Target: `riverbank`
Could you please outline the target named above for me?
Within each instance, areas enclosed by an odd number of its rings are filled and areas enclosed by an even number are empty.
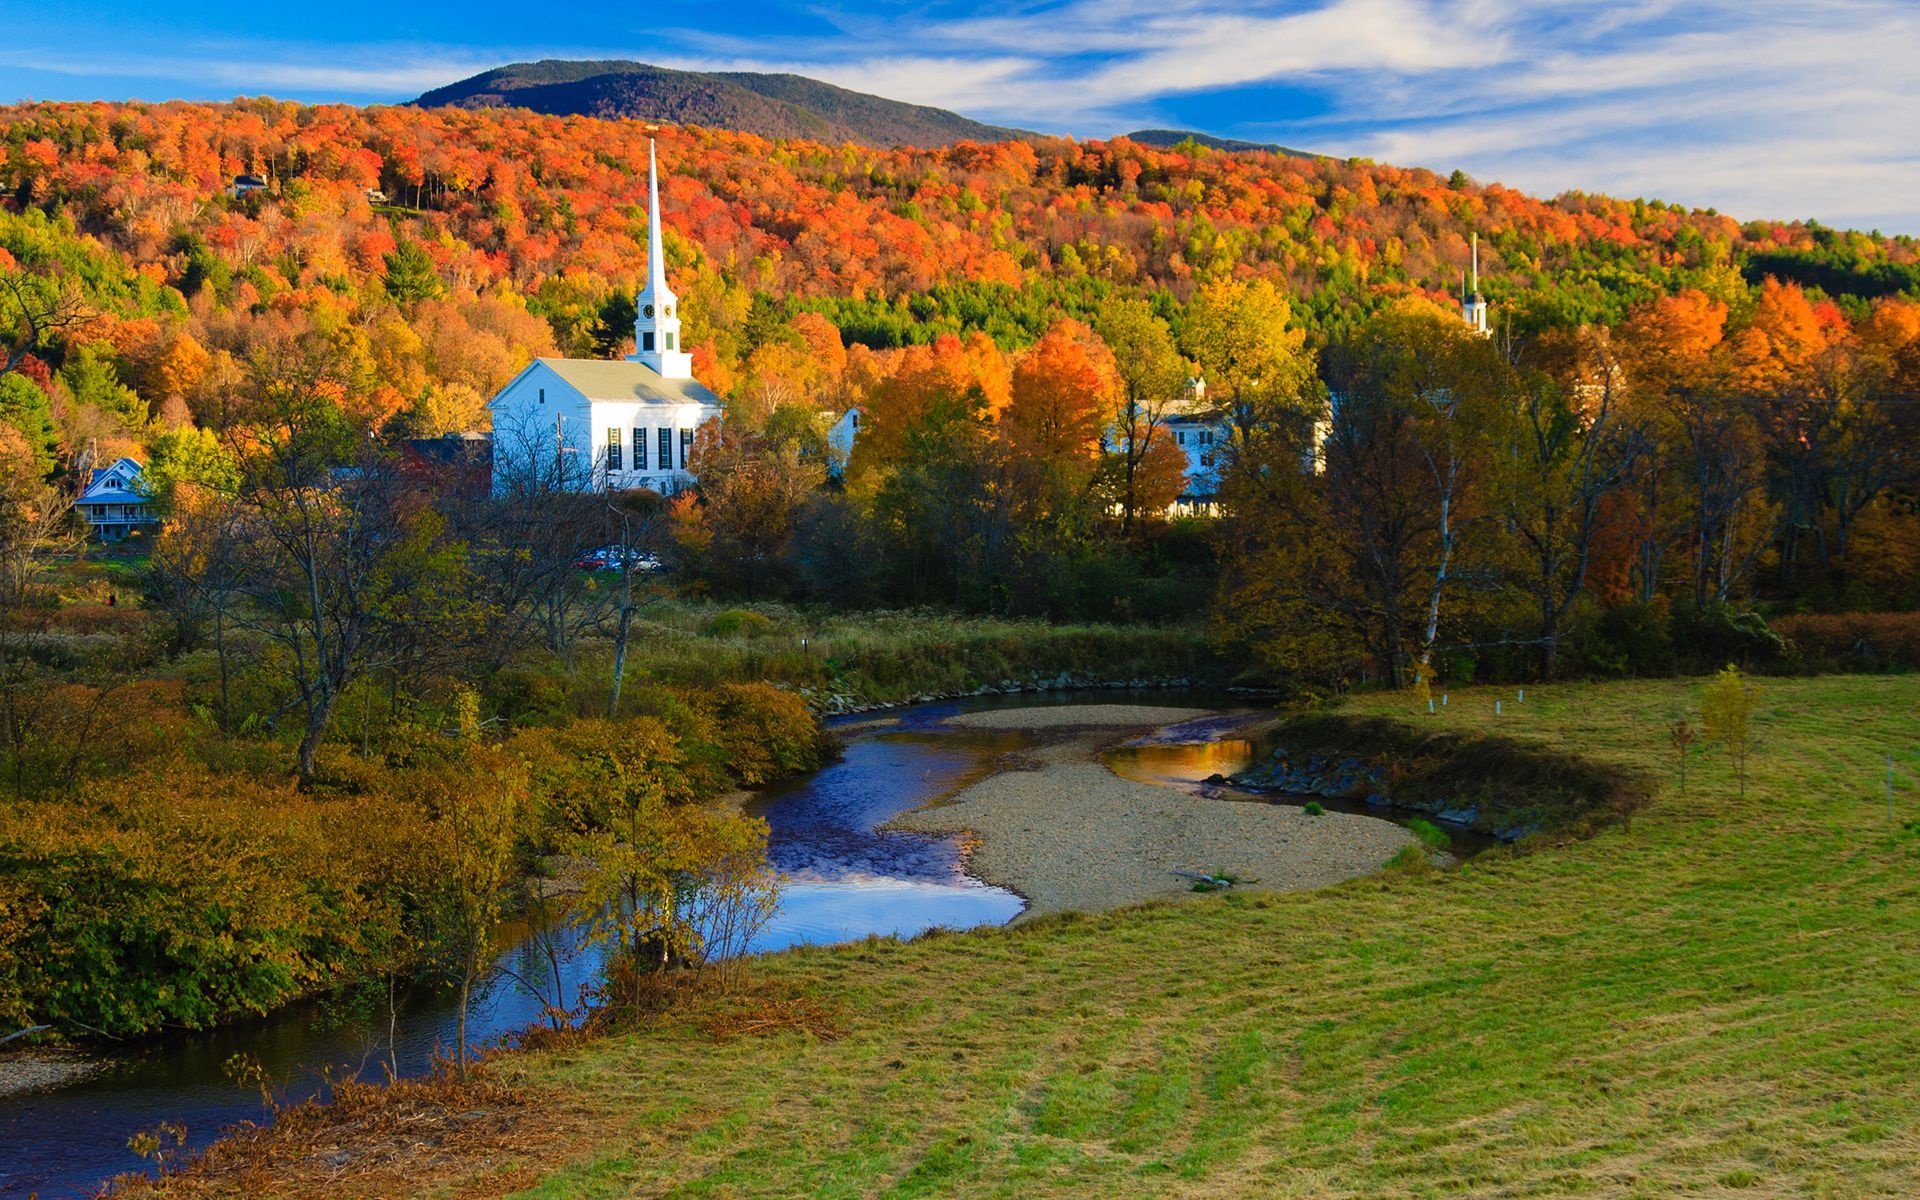
[[[1178,724],[1216,719],[1212,710],[1133,705],[1072,705],[961,714],[949,719],[947,725],[1044,735],[1046,743],[1023,752],[1028,769],[1001,772],[972,784],[946,800],[899,816],[887,828],[934,834],[965,834],[977,840],[968,867],[978,878],[1019,893],[1030,901],[1021,921],[1065,911],[1091,912],[1194,894],[1194,873],[1222,875],[1265,889],[1307,891],[1372,872],[1416,840],[1405,829],[1377,818],[1337,813],[1311,815],[1297,807],[1189,795],[1171,788],[1123,780],[1098,761],[1103,750]]]

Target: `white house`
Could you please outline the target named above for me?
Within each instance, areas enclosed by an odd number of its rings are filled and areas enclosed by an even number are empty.
[[[834,418],[826,436],[829,456],[829,473],[836,477],[843,476],[861,427],[861,410],[856,404]]]
[[[692,483],[689,458],[696,430],[705,422],[722,416],[722,399],[692,377],[692,358],[682,345],[677,299],[666,283],[656,166],[650,148],[648,282],[636,298],[635,353],[624,361],[538,358],[493,397],[493,491],[501,495],[534,482],[567,490],[590,491],[647,488],[671,495]]]
[[[156,525],[158,520],[150,499],[142,489],[144,465],[129,457],[122,457],[108,467],[93,470],[87,486],[75,503],[75,507],[87,521],[91,531],[103,541],[118,541],[136,530]]]
[[[1210,515],[1213,511],[1219,487],[1225,452],[1231,437],[1231,426],[1224,412],[1218,408],[1196,408],[1168,415],[1163,419],[1161,436],[1169,437],[1186,456],[1185,485],[1173,504],[1173,513],[1181,515]]]

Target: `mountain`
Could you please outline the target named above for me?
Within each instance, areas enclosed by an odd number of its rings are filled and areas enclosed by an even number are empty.
[[[1274,143],[1262,143],[1225,138],[1187,130],[1149,129],[1131,132],[1122,136],[1136,143],[1166,148],[1188,141],[1217,150],[1229,152],[1256,151],[1299,157],[1320,157],[1312,153],[1294,149]]]
[[[960,141],[995,142],[1039,136],[1029,131],[985,124],[946,110],[895,101],[792,74],[681,71],[625,60],[597,61],[544,60],[500,67],[423,94],[412,103],[423,107],[454,106],[466,108],[520,107],[547,114],[636,119],[723,128],[773,138],[798,137],[830,143],[851,142],[880,148],[941,146]]]

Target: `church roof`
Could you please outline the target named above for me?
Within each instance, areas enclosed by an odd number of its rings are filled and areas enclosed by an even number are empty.
[[[665,378],[643,363],[624,360],[597,360],[542,358],[538,360],[590,400],[675,404],[697,404],[720,406],[721,398],[696,380]]]

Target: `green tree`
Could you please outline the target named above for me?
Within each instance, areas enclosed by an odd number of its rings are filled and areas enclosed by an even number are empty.
[[[1132,532],[1138,512],[1142,469],[1161,434],[1160,424],[1186,394],[1190,365],[1178,354],[1170,328],[1146,301],[1115,295],[1102,304],[1093,326],[1111,350],[1119,382],[1115,411],[1108,415],[1122,476],[1121,500],[1123,534]]]
[[[445,292],[432,259],[421,244],[404,238],[384,258],[386,272],[384,286],[390,298],[402,307],[410,307],[421,301],[440,297]]]
[[[113,360],[93,344],[85,344],[69,356],[59,375],[76,402],[90,406],[118,418],[135,430],[143,428],[150,416],[147,404],[136,392],[121,381]]]
[[[0,374],[0,422],[10,426],[25,440],[32,470],[42,478],[52,471],[57,460],[58,434],[53,418],[49,398],[44,390],[19,373]]]
[[[509,889],[516,881],[515,834],[528,791],[526,768],[502,753],[476,750],[456,768],[433,772],[423,781],[423,798],[433,820],[431,854],[435,886],[427,904],[432,939],[458,988],[457,1065],[461,1079],[466,1077],[469,1060],[467,1022],[472,993],[487,977],[493,962],[495,937],[505,914]]]
[[[184,489],[198,489],[217,496],[232,496],[240,483],[239,469],[233,456],[210,430],[184,427],[161,433],[149,443],[149,461],[143,474],[142,485],[163,518],[174,511]]]

